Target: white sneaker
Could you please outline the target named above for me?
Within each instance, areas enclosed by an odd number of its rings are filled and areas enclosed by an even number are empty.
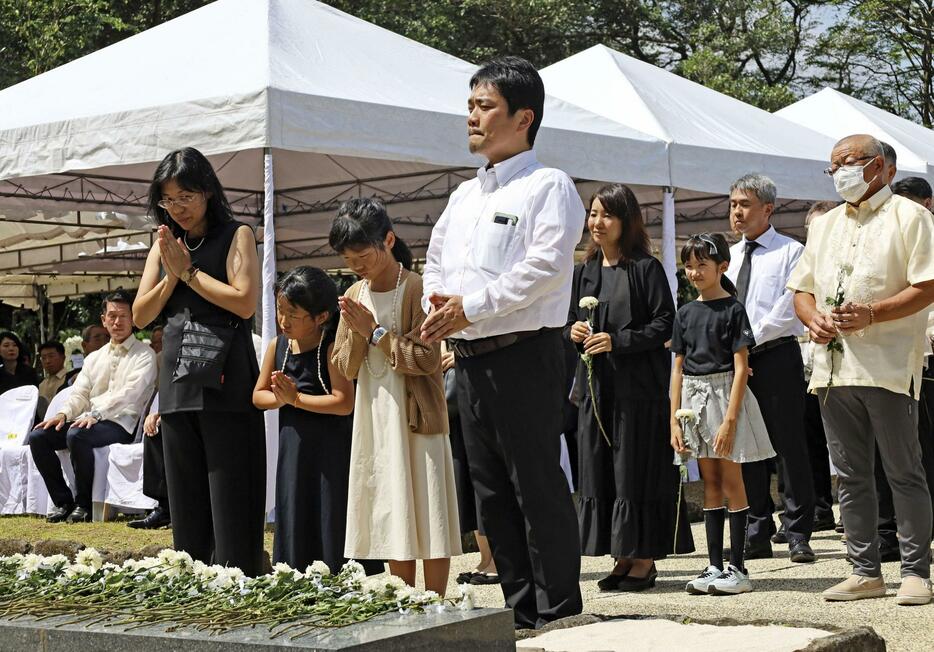
[[[752,591],[752,585],[747,573],[729,564],[728,568],[712,581],[708,584],[708,593],[715,595],[730,595],[744,593]]]
[[[722,574],[722,570],[710,564],[696,579],[689,581],[686,585],[686,589],[687,593],[695,595],[707,594],[709,584]]]

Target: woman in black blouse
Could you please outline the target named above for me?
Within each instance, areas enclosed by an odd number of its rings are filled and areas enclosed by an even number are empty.
[[[10,331],[0,332],[0,359],[2,359],[2,370],[0,370],[0,394],[14,388],[26,385],[38,385],[39,381],[36,372],[26,361],[26,353],[20,338],[14,333]]]
[[[671,552],[674,545],[679,474],[671,459],[668,398],[671,358],[665,346],[671,335],[675,309],[668,281],[660,262],[652,256],[639,204],[631,190],[622,184],[605,185],[592,197],[587,225],[593,239],[584,262],[575,268],[566,334],[582,354],[592,355],[593,375],[589,383],[586,364],[578,363],[575,392],[581,396],[578,431],[580,510],[579,521],[583,555],[593,556],[612,555],[617,561],[612,573],[598,583],[601,590],[639,591],[653,586],[657,575],[654,562]],[[693,550],[689,527],[679,532],[678,552]],[[585,296],[600,300],[594,311],[579,306]]]

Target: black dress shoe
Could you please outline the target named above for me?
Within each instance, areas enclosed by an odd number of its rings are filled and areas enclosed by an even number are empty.
[[[68,516],[66,520],[69,523],[74,523],[91,522],[91,513],[81,506],[77,506]]]
[[[808,542],[802,540],[800,541],[794,541],[789,544],[790,560],[795,563],[812,563],[816,560],[816,556]]]
[[[144,518],[132,521],[127,524],[130,527],[136,529],[157,529],[169,526],[172,523],[168,513],[160,507],[156,507]]]
[[[844,527],[842,522],[842,518],[838,520],[834,528],[836,532],[841,534],[844,533]]]
[[[836,524],[831,513],[822,517],[815,517],[812,529],[812,532],[829,531],[835,530]]]
[[[644,577],[635,577],[631,575],[626,575],[618,585],[615,591],[624,592],[639,592],[654,587],[658,574],[654,563],[650,569],[649,573]]]
[[[473,577],[479,573],[472,571],[468,571],[459,574],[456,578],[456,584],[468,584]],[[133,524],[136,522],[132,522],[128,524],[131,527],[138,527]]]
[[[784,525],[782,525],[775,534],[772,535],[771,540],[773,543],[780,544],[787,544],[788,542],[787,533],[785,529]]]
[[[600,590],[604,592],[611,591],[616,591],[625,578],[627,574],[614,574],[612,573],[597,582],[597,585]]]
[[[500,583],[500,578],[498,574],[494,573],[475,573],[469,581],[470,584],[475,585],[491,585]]]
[[[747,541],[744,550],[744,560],[762,559],[773,558],[774,554],[771,545],[768,540],[763,543],[755,543]],[[730,559],[730,548],[725,548],[723,552],[725,561]]]
[[[71,513],[75,508],[75,504],[71,504],[63,506],[58,506],[48,515],[46,519],[48,523],[56,523],[63,522]]]

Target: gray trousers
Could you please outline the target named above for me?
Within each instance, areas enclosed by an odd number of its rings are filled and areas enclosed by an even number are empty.
[[[839,503],[847,540],[848,553],[854,564],[854,574],[868,577],[881,577],[881,568],[877,522],[878,509],[874,473],[875,453],[873,447],[877,444],[892,493],[897,520],[898,539],[902,563],[901,574],[929,578],[932,523],[932,509],[929,492],[921,460],[921,452],[917,434],[918,402],[909,396],[874,387],[831,387],[818,390],[830,456],[838,472]]]

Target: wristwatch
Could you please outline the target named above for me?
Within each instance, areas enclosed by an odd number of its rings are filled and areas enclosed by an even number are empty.
[[[377,325],[372,334],[370,340],[370,344],[376,346],[382,338],[382,337],[386,335],[388,331],[383,326]]]
[[[182,282],[189,285],[192,280],[199,270],[196,266],[192,265],[182,272],[179,277]]]
[[[94,409],[89,412],[89,416],[93,418],[98,422],[99,422],[103,421],[103,417],[100,411],[96,409]]]

